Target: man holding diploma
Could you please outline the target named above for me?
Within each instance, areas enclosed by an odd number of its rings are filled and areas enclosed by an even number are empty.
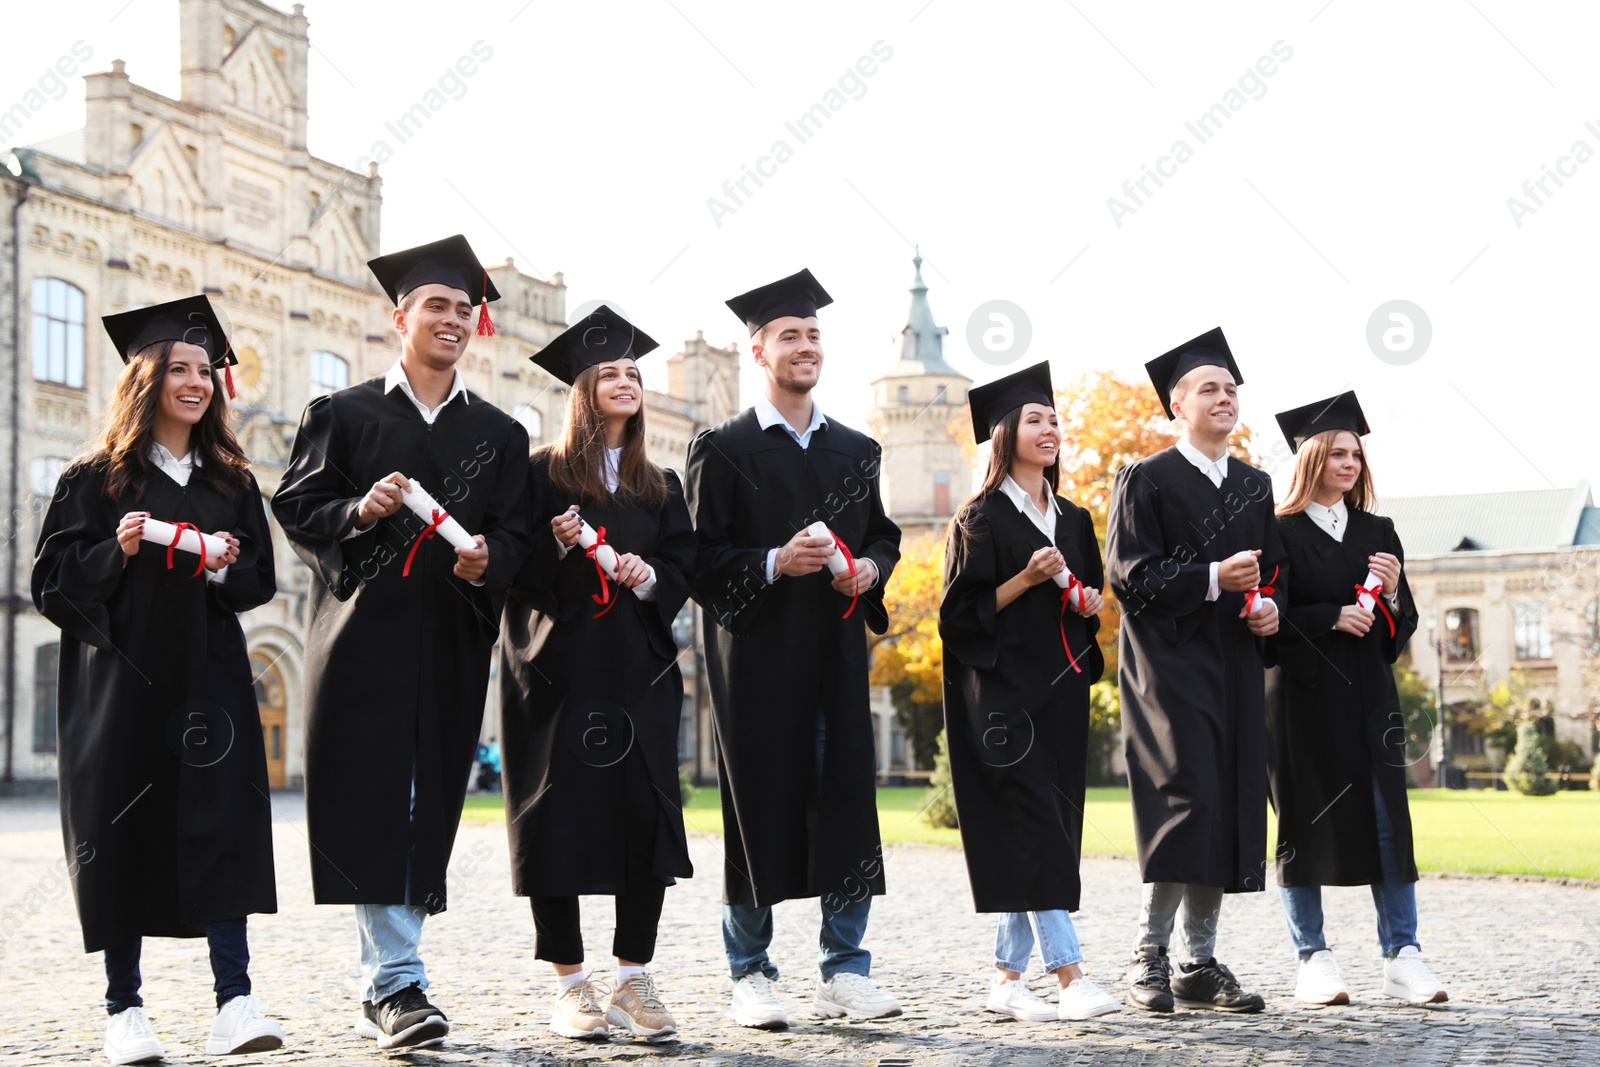
[[[356,904],[365,993],[356,1032],[391,1048],[439,1044],[450,1027],[423,995],[428,983],[418,951],[423,918],[446,907],[446,871],[476,750],[503,592],[525,553],[528,438],[520,424],[466,388],[456,365],[475,330],[489,332],[487,303],[499,296],[464,237],[458,236],[370,261],[369,266],[392,300],[403,355],[386,374],[310,402],[272,510],[300,556],[314,571],[307,650],[307,818],[315,898],[319,904]],[[412,479],[436,499],[439,514],[421,517],[402,503]],[[448,517],[473,536],[474,548],[451,548],[441,532]]]
[[[1227,439],[1237,423],[1240,373],[1220,329],[1211,330],[1145,365],[1168,414],[1180,424],[1177,445],[1128,465],[1116,475],[1108,522],[1107,576],[1121,607],[1119,682],[1128,773],[1144,888],[1139,934],[1132,963],[1129,1004],[1149,1011],[1172,1012],[1175,996],[1192,1005],[1234,1012],[1261,1011],[1262,997],[1245,991],[1214,953],[1223,893],[1264,889],[1266,750],[1261,639],[1275,632],[1289,574],[1274,515],[1271,478],[1227,454]],[[1184,904],[1185,955],[1176,976],[1167,954],[1179,903]]]
[[[868,437],[825,417],[811,397],[824,360],[817,311],[832,300],[807,270],[727,301],[751,332],[753,361],[766,377],[764,395],[755,406],[697,437],[688,451],[688,501],[698,534],[696,597],[715,626],[707,638],[707,657],[720,765],[726,853],[723,934],[734,986],[731,1016],[740,1025],[771,1029],[787,1026],[787,1014],[772,984],[779,974],[766,953],[773,933],[771,905],[788,898],[821,897],[823,956],[814,1006],[819,1015],[873,1018],[901,1014],[900,1004],[869,982],[870,954],[861,947],[872,895],[885,892],[875,800],[874,746],[868,700],[866,626],[881,634],[887,627],[882,591],[899,556],[900,530],[884,513],[879,494],[880,447]],[[855,564],[835,577],[827,567],[838,537]],[[832,536],[817,536],[807,528],[820,520]]]

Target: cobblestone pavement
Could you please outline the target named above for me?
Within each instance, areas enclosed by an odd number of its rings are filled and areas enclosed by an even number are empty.
[[[875,904],[866,944],[875,954],[874,979],[904,1001],[904,1017],[873,1023],[821,1022],[811,1017],[817,902],[780,905],[773,958],[787,972],[779,987],[795,1021],[787,1032],[767,1033],[737,1028],[724,1018],[729,991],[719,933],[720,839],[707,837],[692,842],[698,877],[669,890],[654,973],[680,1025],[682,1043],[660,1047],[624,1039],[596,1044],[565,1041],[547,1031],[550,970],[533,959],[533,928],[526,902],[511,895],[503,826],[464,824],[452,866],[450,911],[428,920],[423,946],[435,999],[456,1027],[446,1048],[398,1058],[416,1064],[491,1063],[532,1064],[659,1057],[674,1066],[825,1063],[869,1067],[1042,1067],[1055,1064],[1358,1065],[1600,1064],[1595,948],[1600,936],[1600,890],[1496,880],[1424,879],[1418,892],[1425,951],[1453,997],[1442,1009],[1411,1008],[1383,998],[1369,895],[1362,888],[1327,891],[1328,927],[1355,1003],[1317,1010],[1292,1000],[1294,965],[1275,892],[1228,898],[1218,951],[1246,984],[1269,998],[1265,1014],[1239,1017],[1191,1010],[1159,1018],[1129,1009],[1085,1023],[1024,1024],[984,1013],[994,920],[973,914],[961,855],[950,849],[898,845],[885,854],[890,893]],[[10,800],[0,803],[0,962],[6,1008],[0,1027],[0,1064],[104,1063],[101,957],[82,953],[53,801]],[[312,906],[300,799],[274,796],[280,913],[250,918],[255,991],[289,1035],[284,1051],[235,1061],[285,1065],[383,1062],[387,1057],[350,1030],[357,1003],[352,908]],[[201,1062],[212,1008],[204,942],[151,939],[143,952],[146,1008],[175,1063]],[[1119,999],[1125,988],[1120,972],[1137,918],[1139,872],[1130,860],[1091,859],[1084,862],[1085,905],[1077,920],[1088,968]],[[602,977],[609,971],[610,901],[585,899],[584,934]]]

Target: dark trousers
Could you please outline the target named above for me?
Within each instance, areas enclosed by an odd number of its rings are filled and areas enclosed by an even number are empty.
[[[234,997],[249,994],[252,988],[248,972],[249,957],[245,917],[208,924],[206,930],[218,1008]],[[107,947],[103,953],[107,979],[106,1006],[109,1014],[114,1015],[128,1008],[144,1005],[139,992],[142,984],[140,965],[143,939],[136,937],[117,945]]]
[[[649,963],[653,958],[666,886],[658,881],[629,888],[627,893],[616,896],[616,922],[612,952],[616,958],[642,964]],[[586,961],[581,932],[579,896],[560,897],[531,897],[530,901],[536,929],[536,958],[560,965],[578,965]]]

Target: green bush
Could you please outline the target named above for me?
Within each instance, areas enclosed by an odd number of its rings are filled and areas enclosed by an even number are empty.
[[[1556,784],[1547,778],[1548,767],[1537,729],[1532,723],[1523,723],[1517,727],[1517,741],[1516,750],[1507,763],[1504,777],[1508,786],[1522,794],[1532,796],[1546,796],[1556,792]]]
[[[680,763],[678,770],[679,787],[682,805],[687,806],[695,793],[696,789],[685,767]]]
[[[945,731],[941,730],[938,735],[933,767],[927,791],[924,796],[925,802],[921,817],[934,827],[958,828],[958,821],[952,785]]]
[[[1114,680],[1104,679],[1090,687],[1090,713],[1087,752],[1086,781],[1088,786],[1107,786],[1121,784],[1120,777],[1112,771],[1112,756],[1122,742],[1119,692]]]

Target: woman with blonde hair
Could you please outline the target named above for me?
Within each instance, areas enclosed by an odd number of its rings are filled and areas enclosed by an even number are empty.
[[[105,1052],[113,1064],[161,1059],[164,1050],[142,1009],[140,959],[144,936],[208,938],[218,1011],[206,1047],[208,1054],[257,1052],[281,1047],[282,1031],[251,993],[245,916],[276,911],[271,822],[263,739],[247,646],[236,614],[268,602],[275,593],[273,554],[263,501],[212,375],[236,361],[206,296],[195,297],[108,317],[103,322],[124,362],[100,442],[63,472],[43,524],[32,575],[33,601],[60,629],[58,739],[62,822],[86,951],[104,952],[109,1015]]]
[[[1278,815],[1277,876],[1290,934],[1300,959],[1295,997],[1313,1004],[1348,1004],[1349,994],[1323,934],[1322,885],[1368,885],[1376,907],[1385,994],[1417,1005],[1447,1000],[1446,991],[1424,965],[1416,937],[1415,864],[1406,790],[1406,735],[1392,667],[1416,629],[1418,614],[1403,572],[1403,549],[1391,520],[1376,514],[1372,477],[1360,439],[1369,429],[1355,394],[1347,392],[1276,416],[1297,458],[1291,487],[1276,512],[1292,578],[1283,622],[1269,651],[1277,666],[1268,676],[1269,778],[1272,801]]]

